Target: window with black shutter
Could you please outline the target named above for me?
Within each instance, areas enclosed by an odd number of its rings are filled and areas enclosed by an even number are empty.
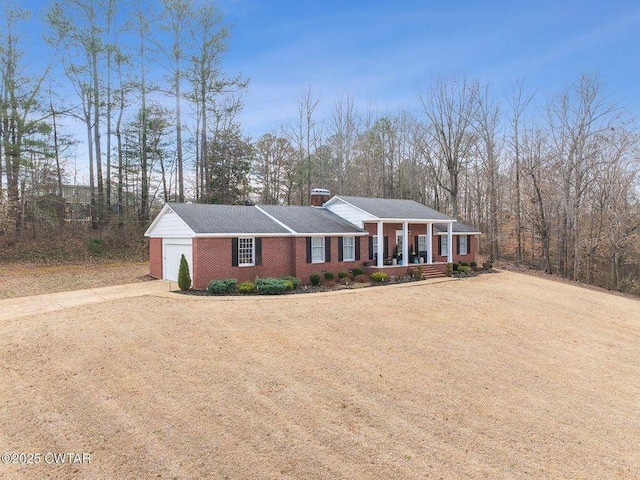
[[[331,237],[325,237],[325,261],[327,262],[331,262]]]
[[[232,266],[237,267],[238,265],[238,238],[232,238]]]
[[[259,238],[255,238],[255,265],[262,265],[262,238],[257,237]]]

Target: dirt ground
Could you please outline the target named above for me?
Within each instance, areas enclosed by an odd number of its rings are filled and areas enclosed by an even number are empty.
[[[37,465],[0,465],[0,478],[105,479],[439,479],[514,478],[575,479],[640,478],[640,302],[512,272],[503,272],[465,280],[428,284],[411,284],[335,293],[263,298],[170,296],[129,299],[6,321],[0,325],[2,381],[0,392],[0,449],[4,452],[40,453],[43,460]],[[90,453],[90,462],[59,465],[51,464],[52,452]]]
[[[87,262],[82,264],[61,265],[15,264],[0,264],[0,299],[35,295],[81,289],[115,285],[148,280],[149,267],[148,262]]]

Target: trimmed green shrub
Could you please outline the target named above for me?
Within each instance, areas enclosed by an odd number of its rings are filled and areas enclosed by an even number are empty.
[[[462,265],[458,267],[458,272],[460,273],[464,273],[468,274],[471,270],[471,267],[469,266],[462,266]]]
[[[354,276],[354,282],[359,283],[370,283],[370,278],[368,275],[364,274],[361,274]]]
[[[288,276],[282,276],[284,277],[280,277],[284,280],[291,281],[292,285],[293,285],[292,289],[296,289],[299,287],[300,283],[300,279],[296,277]]]
[[[210,293],[218,295],[222,294],[231,293],[236,290],[237,280],[232,278],[228,278],[223,280],[212,280],[208,285],[207,289]]]
[[[325,272],[324,276],[325,280],[329,280],[330,281],[334,279],[334,274],[331,272]]]
[[[247,294],[254,293],[256,289],[256,285],[252,282],[248,281],[247,282],[243,282],[237,285],[237,289],[238,293],[245,294]]]
[[[354,277],[360,275],[364,274],[365,272],[363,268],[357,267],[351,270]]]
[[[459,271],[458,270],[459,264],[457,263],[453,263],[452,266],[453,272]]]
[[[341,279],[343,279],[348,278],[349,274],[347,271],[340,271],[338,274],[338,278]]]
[[[422,278],[423,272],[423,267],[424,266],[420,265],[419,266],[412,269],[411,272],[411,276],[414,280],[418,280]]]
[[[182,254],[181,257],[178,275],[178,287],[183,291],[190,290],[192,283],[190,275],[188,263],[184,254]]]
[[[99,256],[103,255],[106,251],[106,244],[102,238],[92,238],[87,243],[87,249],[91,255]]]
[[[316,286],[319,285],[319,284],[321,280],[321,275],[317,273],[314,273],[310,275],[310,280],[311,284]]]
[[[447,277],[451,277],[453,273],[453,264],[451,263],[447,263],[446,266],[445,274]]]
[[[460,262],[460,266],[466,267],[470,266],[468,262]]]
[[[256,279],[255,284],[257,293],[261,294],[270,295],[276,295],[281,294],[288,290],[293,290],[293,283],[291,280],[287,280],[280,278],[264,278],[262,279]]]
[[[387,281],[388,277],[388,274],[384,272],[375,272],[371,274],[371,279],[375,282],[383,282]]]

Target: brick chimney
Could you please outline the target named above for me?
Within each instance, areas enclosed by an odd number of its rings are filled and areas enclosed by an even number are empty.
[[[311,194],[311,205],[315,207],[322,207],[324,203],[330,199],[330,191],[326,189],[316,188],[317,189],[312,189]]]

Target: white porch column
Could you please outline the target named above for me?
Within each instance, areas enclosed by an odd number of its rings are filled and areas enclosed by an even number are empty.
[[[377,224],[377,266],[382,268],[384,257],[384,244],[383,225],[383,221],[378,221]]]
[[[433,243],[432,239],[433,235],[433,225],[430,221],[428,224],[427,222],[426,243],[426,252],[427,257],[425,260],[427,264],[433,264]]]
[[[408,245],[409,245],[408,224],[408,222],[403,222],[403,230],[402,228],[403,236],[403,244],[402,253],[403,265],[405,266],[409,264],[409,253],[408,255],[409,250]]]
[[[447,262],[449,263],[453,263],[453,244],[452,225],[453,225],[451,222],[447,224],[447,235],[448,241]]]

